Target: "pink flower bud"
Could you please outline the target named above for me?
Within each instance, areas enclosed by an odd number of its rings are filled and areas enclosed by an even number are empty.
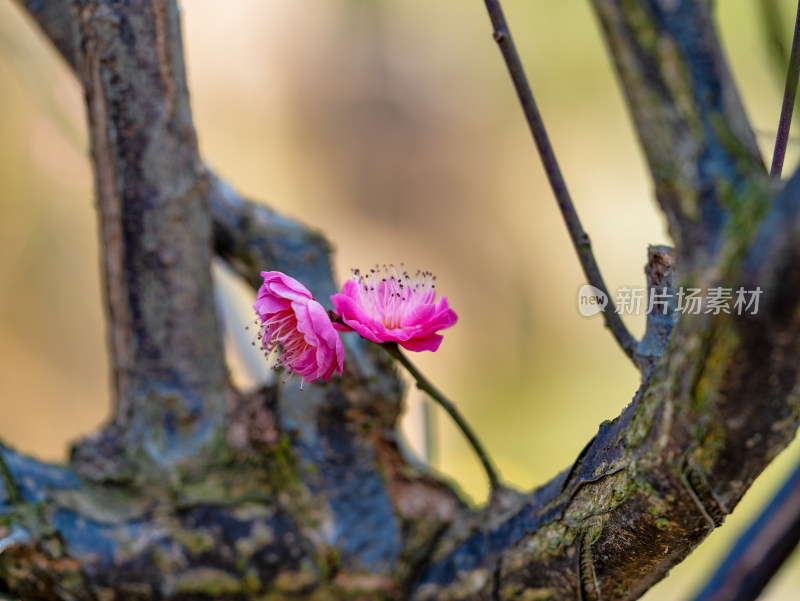
[[[443,337],[437,331],[453,326],[457,320],[457,315],[449,306],[445,296],[436,302],[435,277],[427,272],[417,272],[413,278],[404,272],[400,275],[394,266],[384,267],[380,270],[372,269],[368,275],[362,275],[359,270],[354,271],[354,278],[345,283],[341,292],[331,297],[336,313],[347,326],[369,340],[380,343],[393,341],[409,351],[437,350]],[[348,330],[342,326],[334,324],[338,330]]]
[[[326,311],[304,286],[292,278],[280,272],[261,272],[264,282],[258,292],[254,308],[260,320],[259,337],[262,346],[267,352],[278,351],[277,366],[284,366],[288,372],[302,376],[303,381],[312,382],[320,378],[327,382],[334,372],[342,374],[344,354],[343,345]]]

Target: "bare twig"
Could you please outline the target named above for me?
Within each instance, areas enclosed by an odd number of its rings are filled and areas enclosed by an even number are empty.
[[[795,25],[783,99],[781,112],[770,175],[776,178],[780,177],[783,166],[797,91],[798,79],[800,72],[800,3],[798,3]]]
[[[694,601],[754,601],[800,542],[800,465],[798,465],[776,496],[742,535]]]
[[[508,69],[550,184],[585,275],[590,284],[604,293],[609,299],[608,308],[603,314],[606,326],[611,332],[619,345],[628,357],[633,358],[636,343],[616,311],[613,300],[607,289],[591,248],[590,240],[581,224],[556,158],[530,86],[498,0],[484,0],[494,29],[494,38],[498,44]]]

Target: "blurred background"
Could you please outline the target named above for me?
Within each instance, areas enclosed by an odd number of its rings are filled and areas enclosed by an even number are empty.
[[[585,283],[546,181],[480,0],[369,1],[259,0],[183,1],[185,47],[195,120],[203,156],[238,190],[325,232],[336,248],[336,271],[343,280],[353,268],[388,262],[432,271],[460,318],[437,353],[414,355],[419,366],[463,409],[508,481],[524,489],[536,487],[570,464],[603,420],[617,416],[638,387],[638,375],[597,318],[583,318],[577,310],[577,290]],[[0,325],[0,440],[41,459],[64,460],[70,442],[93,430],[108,417],[110,398],[95,212],[82,97],[79,86],[55,52],[13,1],[0,0]],[[669,243],[615,76],[588,3],[545,0],[506,0],[506,13],[570,188],[610,289],[643,286],[647,244]],[[766,161],[770,161],[784,82],[766,36],[761,2],[728,0],[716,3],[717,23]],[[684,598],[702,584],[704,575],[800,458],[800,446],[794,444],[766,471],[722,529],[644,598],[649,601]],[[433,463],[478,504],[486,498],[486,484],[477,460],[444,415],[433,411]],[[237,307],[224,314],[230,341],[242,337],[252,299],[230,275],[216,267],[222,298]],[[771,601],[796,599],[800,586],[800,559],[797,554],[764,596]],[[411,447],[421,452],[423,399],[412,390],[404,426]],[[780,39],[789,46],[794,15],[793,1],[776,1]],[[798,161],[798,144],[793,140],[784,173],[792,173]],[[644,331],[641,316],[627,321],[637,337]],[[234,369],[253,360],[236,354]]]

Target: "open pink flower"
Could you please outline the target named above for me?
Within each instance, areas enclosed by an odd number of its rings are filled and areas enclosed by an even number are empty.
[[[277,349],[279,353],[277,365],[286,367],[287,371],[301,375],[304,381],[312,382],[320,378],[327,382],[334,372],[342,374],[344,354],[343,344],[326,311],[304,286],[292,278],[280,272],[261,272],[264,282],[259,289],[254,307],[260,321],[259,337],[263,348],[270,352]]]
[[[437,350],[443,337],[436,332],[456,324],[457,315],[449,306],[445,296],[436,303],[435,277],[427,272],[417,272],[413,278],[404,272],[400,275],[393,265],[379,270],[373,268],[368,275],[362,275],[359,270],[354,270],[354,278],[345,282],[342,292],[331,297],[336,312],[345,324],[365,338],[380,343],[393,341],[409,351]],[[339,330],[347,330],[341,326],[335,325]]]

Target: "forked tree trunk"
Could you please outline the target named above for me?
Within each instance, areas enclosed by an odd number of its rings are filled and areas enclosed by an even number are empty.
[[[573,466],[530,494],[501,493],[488,509],[470,512],[447,485],[407,464],[394,443],[402,389],[391,365],[368,344],[350,339],[345,375],[328,385],[308,385],[303,393],[278,384],[248,396],[228,383],[210,281],[210,262],[215,252],[255,288],[261,269],[279,269],[309,284],[318,299],[334,291],[327,242],[317,233],[240,197],[206,168],[198,154],[186,86],[178,7],[174,0],[20,1],[69,64],[85,89],[98,200],[116,403],[112,423],[76,448],[68,467],[47,466],[0,446],[0,591],[27,599],[450,599],[636,599],[695,548],[732,510],[757,475],[793,439],[800,417],[797,357],[800,350],[800,175],[783,186],[769,181],[722,54],[705,0],[593,0],[631,109],[676,249],[679,282],[693,287],[762,288],[758,314],[685,315],[677,325],[651,322],[638,351],[644,382],[623,414],[602,426]],[[653,248],[648,265],[652,285],[669,285],[674,277],[672,254]]]

